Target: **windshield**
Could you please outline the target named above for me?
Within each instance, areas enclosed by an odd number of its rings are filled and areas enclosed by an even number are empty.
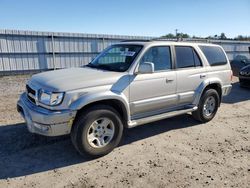
[[[106,70],[112,71],[121,72],[127,71],[130,66],[142,48],[142,46],[138,45],[113,45],[98,56],[90,63],[86,66],[91,67]]]

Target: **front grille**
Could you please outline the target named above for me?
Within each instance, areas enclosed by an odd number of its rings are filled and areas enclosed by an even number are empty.
[[[33,103],[36,104],[36,99],[35,101],[36,94],[36,90],[32,89],[29,85],[26,85],[26,90],[28,99]]]
[[[33,103],[35,104],[36,103],[34,98],[33,98],[28,95],[28,99]]]

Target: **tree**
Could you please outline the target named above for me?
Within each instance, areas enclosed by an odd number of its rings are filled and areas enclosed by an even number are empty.
[[[173,38],[171,39],[175,38],[175,35],[171,33],[168,33],[168,34],[161,37],[162,38]]]
[[[245,36],[239,35],[233,39],[237,40],[241,40],[250,41],[250,36]]]
[[[204,38],[207,39],[214,39],[214,37],[210,35],[210,36]]]
[[[186,38],[190,38],[190,36],[188,34],[184,33],[177,33],[176,39],[177,38],[182,38],[180,39]]]
[[[177,35],[171,34],[173,33],[169,33],[165,35],[160,38],[173,38],[171,39],[176,38],[190,38],[190,36],[186,33],[177,33]]]
[[[241,35],[239,35],[234,39],[243,40],[245,38]]]
[[[190,38],[190,36],[188,34],[184,33],[182,33],[182,38]]]
[[[250,36],[248,36],[238,35],[237,37],[233,38],[234,39],[226,37],[226,35],[223,31],[220,35],[214,34],[216,35],[210,35],[206,37],[198,37],[194,35],[192,36],[193,39],[210,39],[214,40],[218,39],[223,40],[233,40],[233,39],[236,40],[246,41],[250,41]],[[164,38],[171,39],[178,38],[176,39],[181,40],[185,38],[191,38],[191,37],[191,36],[186,33],[176,33],[176,35],[171,33],[169,33],[165,35],[160,38]]]
[[[228,38],[226,37],[225,33],[221,33],[220,37],[218,38],[224,40]]]

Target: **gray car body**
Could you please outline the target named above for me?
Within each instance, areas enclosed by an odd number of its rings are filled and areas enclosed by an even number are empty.
[[[124,42],[120,44],[131,44],[142,45],[143,48],[130,67],[127,72],[115,72],[85,67],[64,69],[60,70],[46,72],[35,75],[26,83],[35,90],[43,89],[47,91],[56,92],[64,92],[65,96],[61,104],[56,106],[46,106],[42,104],[33,104],[27,99],[27,95],[24,93],[18,102],[19,110],[27,122],[29,131],[49,136],[56,136],[70,133],[73,121],[78,111],[90,104],[103,101],[110,101],[119,103],[123,115],[124,125],[130,128],[142,124],[151,122],[189,112],[196,110],[203,91],[206,87],[212,84],[216,84],[221,90],[221,96],[227,95],[231,89],[231,67],[228,59],[227,64],[219,66],[210,66],[206,58],[198,46],[201,45],[218,46],[210,44],[186,43],[182,42],[152,41],[154,42]],[[139,62],[144,53],[153,46],[170,46],[173,63],[173,67],[175,67],[175,61],[174,46],[189,46],[195,49],[202,62],[203,66],[197,67],[178,69],[174,68],[170,70],[164,71],[154,72],[150,74],[142,74],[138,73]],[[43,125],[50,127],[44,131],[40,129]]]

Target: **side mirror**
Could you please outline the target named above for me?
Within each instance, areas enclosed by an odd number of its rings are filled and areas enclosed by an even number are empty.
[[[246,60],[244,59],[240,61],[242,62],[240,63],[247,64]]]
[[[147,74],[155,72],[154,71],[154,64],[151,62],[144,62],[139,65],[137,73],[142,74]]]

